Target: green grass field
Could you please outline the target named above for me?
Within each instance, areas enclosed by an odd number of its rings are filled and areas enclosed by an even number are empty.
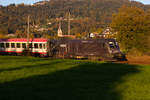
[[[101,62],[88,61],[74,60],[60,60],[44,58],[23,57],[5,56],[0,56],[0,100],[150,100],[150,65],[136,65],[120,64]]]

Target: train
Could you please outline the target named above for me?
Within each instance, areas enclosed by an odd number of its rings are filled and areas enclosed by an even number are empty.
[[[45,57],[62,58],[81,59],[103,60],[108,60],[112,61],[117,60],[115,61],[122,60],[127,60],[125,54],[123,54],[120,50],[119,46],[115,39],[103,39],[105,38],[99,39],[53,39],[39,38],[35,38],[27,40],[28,39],[22,38],[14,38],[12,39],[0,39],[0,54],[3,55],[22,55],[26,53],[25,51],[28,51],[33,56]]]
[[[39,38],[31,39],[28,40],[24,38],[13,38],[11,39],[0,39],[0,54],[3,55],[22,55],[24,52],[25,51],[27,50],[27,45],[29,45],[29,49],[30,53],[34,56],[38,55],[39,56],[47,56],[47,47],[48,39],[43,38]]]

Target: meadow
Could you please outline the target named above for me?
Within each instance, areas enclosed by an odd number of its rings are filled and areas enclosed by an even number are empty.
[[[0,100],[150,100],[150,65],[137,65],[125,64],[105,62],[91,61],[82,60],[62,59],[39,58],[29,57],[2,56],[0,56]]]

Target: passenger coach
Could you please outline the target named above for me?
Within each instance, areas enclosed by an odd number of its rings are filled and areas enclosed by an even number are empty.
[[[20,55],[25,51],[23,50],[27,50],[27,39],[20,38],[20,39],[18,38],[16,39],[0,39],[0,54],[7,54]],[[39,39],[35,38],[37,39],[29,39],[29,49],[31,54],[32,52],[32,55],[45,56],[47,56],[47,45],[48,39],[42,38],[37,38]]]

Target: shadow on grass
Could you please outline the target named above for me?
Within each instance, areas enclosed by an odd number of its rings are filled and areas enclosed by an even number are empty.
[[[14,67],[6,69],[0,69],[0,73],[6,71],[12,71],[19,70],[27,68],[30,69],[31,68],[35,68],[42,67],[40,68],[45,67],[43,68],[49,67],[53,67],[53,65],[58,64],[64,62],[59,60],[57,61],[58,60],[54,60],[48,63],[45,63],[38,65],[37,64],[33,65],[27,65],[16,67]],[[40,59],[39,61],[41,61]],[[37,62],[37,61],[36,60],[36,62]]]
[[[121,100],[121,96],[119,92],[115,90],[115,84],[120,84],[124,81],[121,78],[129,74],[134,74],[138,72],[137,67],[138,66],[122,64],[106,63],[99,64],[97,63],[93,63],[85,62],[87,63],[82,63],[77,66],[70,69],[65,70],[47,74],[48,75],[35,76],[11,82],[10,83],[0,84],[0,100]]]

